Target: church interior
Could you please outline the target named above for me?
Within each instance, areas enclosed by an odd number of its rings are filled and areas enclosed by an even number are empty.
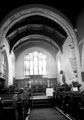
[[[9,119],[7,120],[84,120],[84,21],[84,11],[82,10],[77,19],[76,24],[72,18],[72,21],[67,17],[66,12],[64,13],[55,7],[55,5],[49,4],[27,4],[22,6],[22,5],[12,10],[9,9],[8,13],[3,13],[2,20],[0,18],[0,119],[3,120]],[[72,16],[74,16],[74,12],[73,14]]]

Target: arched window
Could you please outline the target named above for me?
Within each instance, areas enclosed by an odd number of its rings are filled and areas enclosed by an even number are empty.
[[[24,60],[24,75],[46,75],[46,55],[43,54],[39,52],[36,51],[25,55]]]

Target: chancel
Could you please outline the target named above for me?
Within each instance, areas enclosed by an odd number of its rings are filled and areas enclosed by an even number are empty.
[[[77,19],[77,24],[76,29],[73,25],[69,19],[60,10],[55,8],[53,5],[37,4],[29,4],[24,6],[20,6],[15,9],[10,11],[10,12],[2,21],[0,27],[0,120],[46,120],[84,120],[84,28],[81,26],[84,26],[84,21],[81,23],[81,17]]]

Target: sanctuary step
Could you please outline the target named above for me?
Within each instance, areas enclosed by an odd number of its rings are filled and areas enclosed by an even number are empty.
[[[41,96],[34,96],[30,98],[31,103],[31,107],[36,107],[34,108],[39,107],[52,107],[53,103],[53,97],[43,96],[45,95]]]

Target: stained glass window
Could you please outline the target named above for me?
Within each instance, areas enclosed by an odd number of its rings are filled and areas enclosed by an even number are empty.
[[[46,55],[43,54],[36,51],[32,53],[30,53],[25,55],[24,60],[24,75],[46,75]]]

